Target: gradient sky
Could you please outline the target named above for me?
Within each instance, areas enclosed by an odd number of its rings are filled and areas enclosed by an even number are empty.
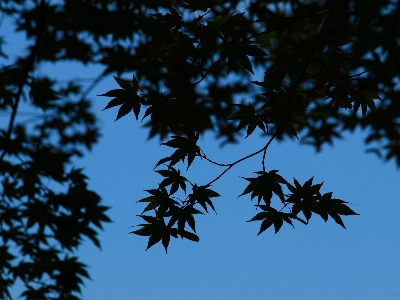
[[[76,167],[83,167],[90,178],[90,187],[102,196],[104,204],[111,207],[109,215],[114,222],[105,226],[99,237],[103,250],[98,250],[90,241],[86,241],[76,254],[88,265],[92,280],[85,281],[82,299],[231,299],[363,299],[400,299],[400,227],[399,223],[400,203],[399,172],[393,161],[384,163],[373,155],[364,153],[363,132],[347,136],[332,147],[324,147],[322,153],[316,153],[311,147],[299,145],[297,141],[273,142],[267,153],[267,170],[277,169],[287,180],[294,176],[302,183],[314,175],[314,183],[325,182],[320,192],[333,192],[333,197],[351,202],[350,207],[361,215],[342,217],[347,228],[343,229],[331,219],[326,223],[318,216],[313,217],[307,227],[297,221],[295,230],[286,223],[277,235],[270,229],[257,237],[260,222],[246,223],[256,212],[248,195],[236,198],[248,184],[239,176],[252,177],[252,173],[261,169],[261,155],[236,166],[212,186],[222,196],[213,200],[217,212],[197,217],[196,227],[200,243],[172,238],[167,255],[160,243],[145,252],[147,238],[128,234],[131,226],[139,223],[141,219],[135,216],[145,207],[135,202],[148,195],[142,190],[155,188],[162,178],[151,169],[159,159],[171,153],[170,148],[161,146],[158,139],[147,141],[147,132],[132,114],[113,123],[118,109],[101,112],[109,98],[95,96],[118,87],[110,74],[89,94],[102,131],[102,139],[83,159],[76,161]],[[209,157],[220,162],[229,163],[262,147],[267,140],[255,133],[239,145],[220,147],[211,133],[201,138],[199,144]],[[43,65],[35,74],[40,75],[51,74],[62,80],[73,78],[94,78],[103,70],[94,66],[84,67],[74,63],[54,65]],[[200,184],[206,183],[223,171],[205,161],[195,160],[188,173],[188,178]],[[0,28],[0,35],[8,34],[5,52],[22,55],[24,46],[21,35],[10,35],[10,28],[5,21]],[[14,297],[21,292],[16,287]]]

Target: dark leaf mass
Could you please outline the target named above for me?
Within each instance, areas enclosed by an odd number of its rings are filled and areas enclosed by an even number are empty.
[[[8,0],[0,3],[2,19],[10,20],[15,31],[23,32],[27,38],[25,51],[21,54],[5,53],[3,45],[10,35],[0,38],[0,55],[5,62],[0,67],[0,109],[5,117],[0,130],[0,298],[8,298],[15,282],[22,282],[25,288],[21,296],[26,299],[78,299],[85,279],[89,277],[86,266],[75,254],[86,237],[99,247],[98,232],[109,219],[98,195],[88,187],[86,174],[73,163],[92,148],[100,136],[98,123],[91,108],[91,101],[105,100],[103,109],[115,109],[115,121],[133,116],[141,120],[150,137],[158,137],[171,153],[165,157],[153,158],[159,181],[139,203],[144,206],[139,218],[141,223],[130,233],[147,237],[147,250],[160,243],[167,251],[172,237],[198,242],[196,221],[199,216],[231,204],[213,185],[235,166],[246,163],[249,158],[259,156],[261,164],[253,174],[237,174],[244,179],[240,199],[254,200],[255,214],[248,222],[260,221],[259,235],[265,231],[279,232],[284,225],[310,224],[313,216],[318,215],[325,221],[331,219],[344,228],[343,216],[357,215],[346,201],[335,198],[331,192],[322,192],[322,183],[315,184],[312,178],[303,183],[267,167],[269,146],[279,140],[295,139],[320,151],[328,144],[332,144],[344,134],[360,128],[365,131],[367,150],[386,160],[393,160],[400,167],[399,80],[400,58],[399,1],[328,0],[324,1],[271,1],[207,0],[46,1]],[[247,137],[257,134],[265,146],[235,161],[222,163],[210,158],[199,145],[207,133],[213,133],[222,145],[237,143],[236,147],[246,147]],[[81,80],[60,80],[41,71],[44,64],[71,62],[101,67],[103,71],[88,88]],[[91,100],[86,97],[102,79],[113,74],[115,81],[114,88]],[[218,166],[220,173],[205,172],[206,182],[194,182],[186,171],[207,171],[207,164]],[[22,105],[36,115],[28,121],[20,114]]]

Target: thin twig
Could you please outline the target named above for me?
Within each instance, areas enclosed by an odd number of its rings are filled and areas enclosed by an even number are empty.
[[[222,60],[222,58],[216,60],[206,71],[201,77],[199,80],[192,84],[191,85],[189,88],[179,95],[175,97],[177,98],[179,98],[181,97],[190,91],[200,83],[207,77],[207,75],[211,70],[214,66]]]
[[[220,166],[228,166],[231,164],[224,164],[216,162],[212,160],[207,157],[203,150],[201,150],[202,154],[199,157],[206,159],[208,161],[213,164]]]
[[[26,61],[25,69],[16,95],[14,104],[12,107],[12,111],[8,127],[7,132],[4,138],[4,147],[2,152],[0,156],[0,162],[3,160],[8,150],[16,116],[19,104],[23,91],[25,85],[31,69],[34,64],[41,41],[45,31],[45,21],[46,23],[45,14],[45,0],[40,0],[40,18],[38,30],[35,43]]]
[[[268,149],[265,149],[263,153],[262,162],[262,167],[264,174],[266,171],[265,162],[266,154],[266,150]]]
[[[82,93],[81,98],[82,99],[86,98],[88,94],[92,91],[101,80],[107,76],[106,74],[101,74],[94,80],[92,82],[84,92]]]

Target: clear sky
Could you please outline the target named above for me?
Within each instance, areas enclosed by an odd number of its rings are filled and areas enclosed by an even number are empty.
[[[212,186],[222,195],[214,201],[217,212],[197,217],[196,228],[201,241],[197,243],[172,238],[167,255],[162,245],[157,245],[145,252],[147,238],[128,234],[131,225],[139,224],[140,218],[136,217],[145,206],[135,203],[148,194],[143,189],[155,188],[162,177],[151,169],[158,160],[171,152],[169,148],[163,147],[157,139],[147,141],[148,133],[131,114],[114,123],[117,109],[101,112],[109,98],[95,96],[118,87],[110,74],[90,95],[101,126],[102,137],[93,150],[75,164],[83,168],[90,179],[90,187],[102,196],[104,204],[112,207],[108,214],[114,222],[106,225],[99,235],[103,250],[99,250],[88,240],[76,253],[89,268],[92,281],[86,280],[82,299],[299,299],[364,299],[400,299],[400,227],[399,223],[400,201],[399,171],[393,162],[384,163],[373,155],[364,153],[363,132],[348,136],[317,154],[311,147],[301,146],[296,142],[273,143],[267,153],[267,169],[278,169],[285,178],[295,177],[302,183],[314,175],[314,183],[324,182],[321,192],[333,192],[334,197],[351,202],[350,207],[361,216],[342,217],[347,228],[343,229],[331,219],[326,223],[318,216],[313,216],[308,227],[296,222],[296,230],[285,224],[276,236],[271,228],[257,237],[260,222],[245,223],[256,213],[249,196],[237,197],[247,185],[239,176],[252,177],[252,172],[261,170],[261,156],[256,157],[236,166]],[[255,133],[241,144],[220,148],[211,133],[201,138],[200,145],[209,158],[222,162],[231,162],[262,147],[266,141]],[[103,70],[92,66],[84,68],[70,63],[57,66],[43,65],[36,74],[52,74],[61,80],[73,78],[94,78]],[[213,179],[221,170],[205,161],[195,161],[188,174],[188,178],[201,184]],[[22,49],[19,37],[9,39],[5,52]],[[0,27],[0,34],[4,36],[7,26]]]

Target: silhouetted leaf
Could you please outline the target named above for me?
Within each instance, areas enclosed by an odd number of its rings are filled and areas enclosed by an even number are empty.
[[[265,129],[265,125],[261,117],[258,115],[256,113],[253,106],[249,103],[248,105],[238,104],[234,105],[238,107],[239,107],[240,111],[232,115],[227,119],[236,120],[240,120],[240,122],[236,130],[236,132],[242,129],[248,125],[246,138],[253,133],[256,127],[258,127],[265,133],[266,133]]]
[[[210,206],[215,212],[215,209],[212,202],[210,198],[217,197],[221,196],[216,192],[203,186],[199,186],[195,185],[194,184],[192,194],[189,195],[189,200],[190,198],[191,203],[195,204],[196,202],[200,204],[204,210],[208,213],[207,205]]]
[[[266,172],[260,171],[255,173],[260,175],[258,177],[252,178],[247,178],[241,177],[244,179],[250,182],[250,183],[239,197],[247,194],[251,192],[251,200],[257,196],[258,198],[258,204],[260,204],[262,198],[266,205],[270,205],[271,199],[274,193],[283,201],[284,199],[283,192],[280,184],[285,184],[286,180],[281,177],[281,176],[277,174],[278,170],[271,170],[273,171]]]

